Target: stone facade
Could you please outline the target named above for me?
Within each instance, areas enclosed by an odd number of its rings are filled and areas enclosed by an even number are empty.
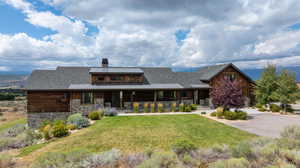
[[[68,112],[48,112],[46,113],[28,113],[27,116],[28,126],[34,128],[35,128],[39,127],[42,122],[46,120],[50,120],[48,121],[55,120],[63,120],[67,119],[67,117],[72,113]]]
[[[82,113],[84,115],[88,115],[90,112],[101,109],[102,108],[104,108],[104,100],[102,98],[99,98],[95,99],[95,100],[94,104],[81,104],[81,103],[80,99],[72,99],[70,103],[71,114],[72,113]]]

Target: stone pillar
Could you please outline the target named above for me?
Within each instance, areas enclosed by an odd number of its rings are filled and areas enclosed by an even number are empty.
[[[120,108],[123,109],[123,91],[120,91]]]
[[[154,102],[158,101],[157,100],[157,91],[155,89],[154,94]]]
[[[198,90],[196,90],[198,89],[194,90],[194,99],[193,103],[195,104],[199,104],[197,103],[198,101]]]

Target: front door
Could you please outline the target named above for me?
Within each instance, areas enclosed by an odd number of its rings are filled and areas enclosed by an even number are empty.
[[[113,92],[112,95],[112,107],[120,107],[120,93],[118,92]]]

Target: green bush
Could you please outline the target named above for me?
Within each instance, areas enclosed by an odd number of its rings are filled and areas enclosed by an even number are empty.
[[[164,104],[160,103],[158,105],[158,112],[161,113],[163,112],[163,105]]]
[[[172,103],[171,106],[171,112],[176,112],[176,103]]]
[[[151,113],[155,113],[155,104],[153,103],[149,105],[151,106],[150,107]]]
[[[206,112],[201,112],[201,115],[206,115]]]
[[[0,101],[10,101],[15,100],[15,98],[17,95],[13,93],[0,93]]]
[[[134,104],[133,102],[133,111],[134,113],[138,113],[139,111],[139,103],[135,102]]]
[[[98,154],[94,154],[88,157],[82,162],[81,166],[84,168],[114,168],[118,166],[118,161],[119,161],[121,157],[121,153],[120,150],[114,149],[112,149],[112,150],[104,152]]]
[[[236,118],[240,120],[246,120],[248,117],[247,113],[243,111],[235,111],[236,115]]]
[[[81,115],[83,114],[77,113],[76,114],[70,115],[67,120],[68,125],[69,124],[72,124],[76,126],[77,129],[82,129],[80,128],[88,127],[90,124],[89,120],[86,118]]]
[[[253,151],[252,152],[252,147],[250,143],[246,141],[244,141],[235,146],[232,150],[232,155],[237,158],[246,158],[251,160],[255,159],[256,156],[255,155]]]
[[[259,109],[264,107],[263,106],[263,105],[258,103],[258,104],[255,105],[255,107]]]
[[[191,104],[191,109],[192,111],[197,110],[197,105],[195,104]]]
[[[273,112],[280,112],[281,109],[280,106],[279,106],[275,104],[271,104],[270,106],[270,110]]]
[[[210,116],[216,117],[217,116],[217,112],[213,112],[209,114],[211,115]]]
[[[143,106],[143,111],[144,113],[148,113],[149,111],[149,104],[147,103],[146,102]]]
[[[48,125],[44,126],[42,130],[41,131],[45,140],[50,140],[51,138],[51,131],[52,127],[49,123]]]
[[[184,112],[185,110],[185,106],[182,102],[180,105],[179,103],[179,110],[180,112]]]
[[[69,134],[67,133],[69,133],[66,125],[63,121],[59,120],[58,120],[54,122],[52,130],[53,137],[63,137],[67,135]]]
[[[224,118],[228,120],[236,120],[237,118],[237,113],[235,112],[229,111],[225,111],[224,114]]]
[[[191,112],[192,110],[190,105],[186,105],[184,109],[185,112]]]
[[[181,139],[179,140],[172,145],[172,149],[175,153],[180,154],[186,153],[196,149],[196,148],[195,144],[188,140],[184,139]]]
[[[281,137],[286,138],[298,140],[300,140],[300,126],[294,125],[289,126],[285,127],[283,131],[281,133]]]
[[[262,107],[257,110],[263,112],[267,111],[268,110],[263,107]]]
[[[100,120],[102,118],[101,113],[100,111],[96,111],[89,113],[88,118],[92,120]]]
[[[217,118],[222,119],[224,118],[224,112],[217,111],[216,114]]]
[[[76,126],[72,124],[68,124],[67,127],[68,130],[75,130],[76,128]]]

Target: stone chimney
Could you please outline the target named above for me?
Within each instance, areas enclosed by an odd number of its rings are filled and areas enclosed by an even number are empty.
[[[109,64],[108,59],[107,58],[103,58],[102,61],[102,66],[103,68],[107,68]]]

